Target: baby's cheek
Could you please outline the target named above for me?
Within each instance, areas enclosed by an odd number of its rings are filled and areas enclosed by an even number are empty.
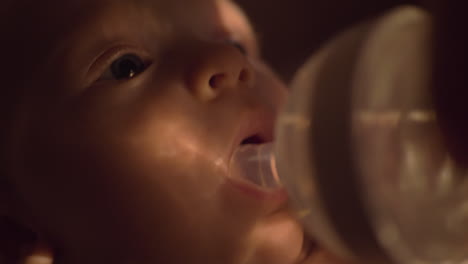
[[[287,96],[288,91],[287,87],[278,77],[268,66],[261,62],[258,62],[253,65],[257,68],[256,82],[260,87],[261,96],[260,97],[264,100],[268,100],[272,105],[275,109],[281,108],[285,103]]]

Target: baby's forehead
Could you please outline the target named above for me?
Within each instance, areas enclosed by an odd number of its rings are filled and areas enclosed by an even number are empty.
[[[162,19],[165,17],[178,16],[179,19],[189,19],[198,15],[197,19],[204,18],[199,15],[205,15],[215,17],[217,8],[219,2],[230,2],[230,0],[173,0],[169,1],[165,0],[46,0],[42,1],[30,0],[5,0],[5,6],[2,13],[3,20],[11,23],[6,23],[9,27],[25,29],[46,29],[50,32],[72,31],[73,26],[83,23],[92,23],[96,19],[103,17],[115,15],[129,14],[134,11],[151,13],[155,16]],[[149,16],[134,16],[135,19],[149,18]]]
[[[214,27],[220,30],[224,29],[228,31],[234,27],[250,32],[250,25],[243,13],[229,0],[109,0],[66,0],[62,1],[54,0],[46,0],[52,3],[61,2],[56,7],[44,8],[43,15],[49,19],[31,22],[35,28],[37,23],[44,23],[46,28],[50,31],[56,30],[58,34],[68,35],[72,33],[86,33],[86,31],[94,31],[103,36],[123,30],[142,31],[149,28],[154,29],[172,27],[173,32],[197,32],[212,31]],[[235,11],[226,16],[226,6]]]
[[[3,34],[6,30],[7,34],[13,35],[11,44],[17,42],[21,45],[13,45],[7,50],[25,54],[23,50],[29,48],[28,58],[35,55],[30,52],[46,54],[48,49],[54,48],[59,40],[65,36],[75,33],[86,26],[99,30],[94,24],[98,27],[106,23],[108,28],[112,27],[111,23],[120,23],[124,25],[128,20],[140,23],[147,22],[151,19],[157,18],[161,20],[166,19],[176,19],[186,27],[195,27],[201,24],[206,25],[207,19],[211,24],[224,23],[216,17],[220,15],[220,2],[230,3],[230,0],[110,0],[46,0],[42,1],[30,0],[9,1],[6,9],[2,9],[6,15],[1,18],[3,25],[9,25],[1,30]],[[100,34],[110,33],[106,29],[102,29]],[[137,27],[132,30],[138,31],[143,28]],[[35,43],[32,51],[30,43]],[[107,18],[113,17],[112,22]]]

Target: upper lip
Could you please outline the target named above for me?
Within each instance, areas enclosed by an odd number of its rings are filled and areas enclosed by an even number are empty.
[[[239,145],[248,144],[261,144],[265,143],[272,142],[274,138],[274,116],[271,114],[259,112],[253,112],[245,114],[238,127],[235,136],[233,144],[233,152]]]

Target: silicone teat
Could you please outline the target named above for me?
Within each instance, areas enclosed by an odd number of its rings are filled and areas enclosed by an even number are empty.
[[[261,187],[265,188],[274,189],[282,187],[282,185],[277,174],[276,163],[273,149],[273,143],[268,143],[266,144],[249,144],[240,146],[232,156],[230,176],[233,177],[239,177],[247,180]]]

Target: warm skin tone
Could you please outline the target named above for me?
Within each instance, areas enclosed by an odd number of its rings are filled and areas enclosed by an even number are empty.
[[[262,141],[273,141],[273,123],[285,97],[285,87],[260,59],[254,35],[243,13],[229,0],[116,1],[88,0],[70,10],[83,8],[88,16],[73,20],[73,26],[66,31],[56,30],[57,43],[45,51],[47,59],[37,65],[19,105],[7,134],[5,151],[9,165],[5,173],[14,191],[4,192],[1,215],[12,218],[41,236],[58,264],[135,263],[295,264],[304,261],[303,230],[287,208],[285,193],[281,190],[268,193],[251,191],[256,188],[227,178],[230,155],[244,139],[255,135]],[[56,20],[44,26],[52,31],[69,23],[66,12],[58,24]],[[30,42],[40,44],[43,39],[34,37]]]

